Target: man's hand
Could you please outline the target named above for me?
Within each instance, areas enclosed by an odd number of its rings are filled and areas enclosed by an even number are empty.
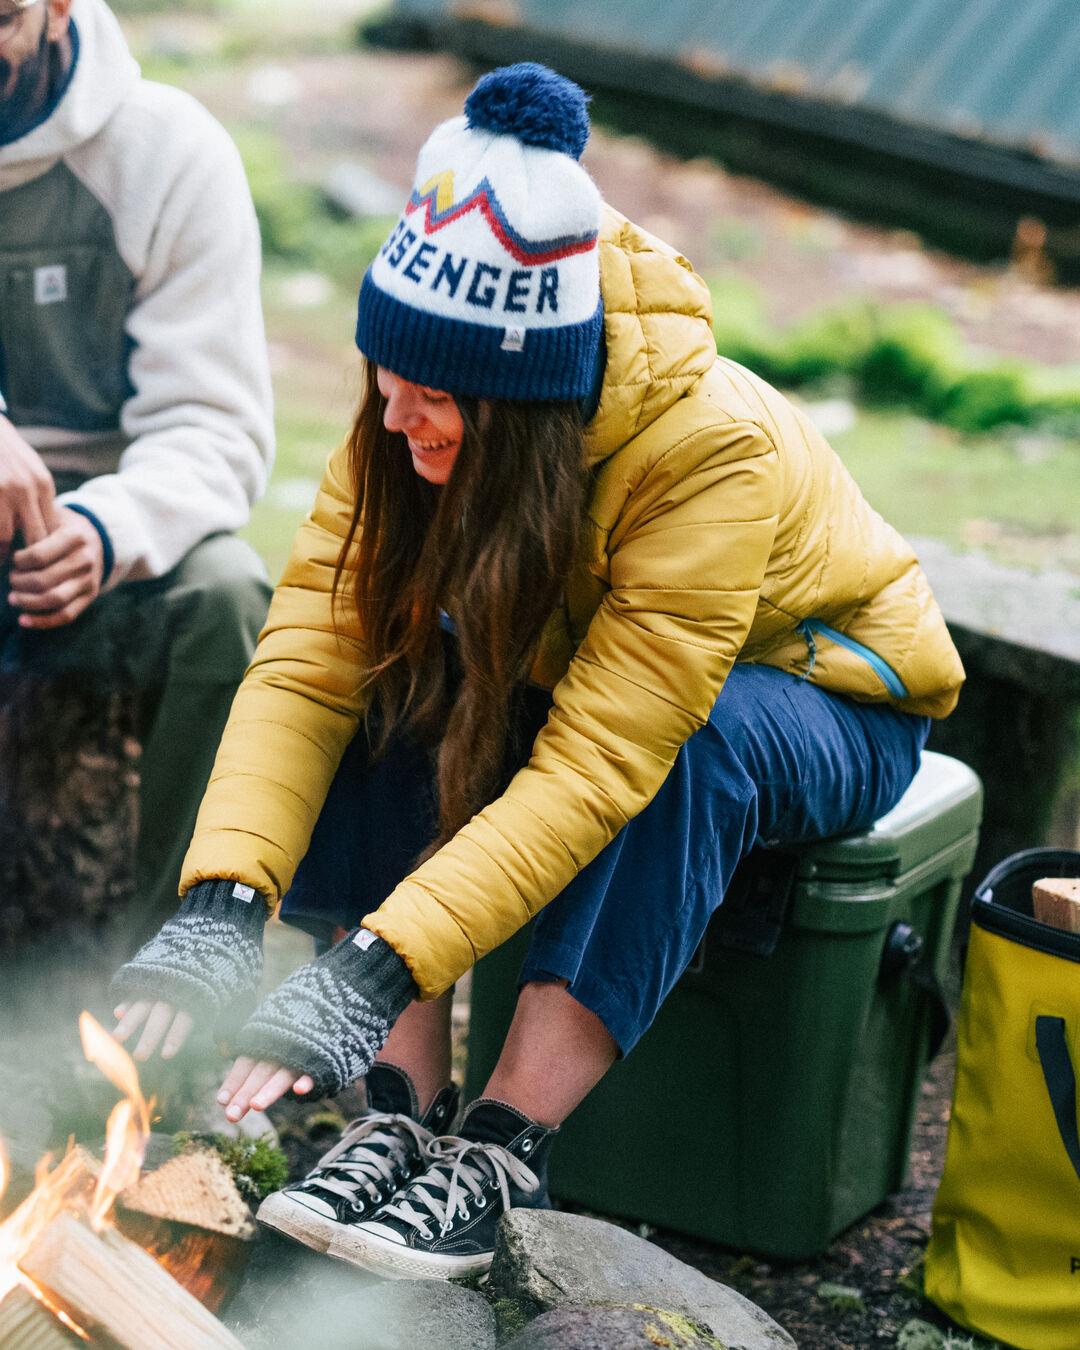
[[[9,604],[21,611],[19,625],[29,629],[53,629],[68,624],[86,609],[101,591],[104,563],[102,540],[94,526],[85,516],[66,507],[52,508],[56,526],[41,539],[14,553],[11,560]],[[24,533],[29,541],[30,535],[23,522]]]
[[[40,456],[18,432],[6,416],[0,415],[0,564],[7,561],[15,532],[20,528],[28,545],[33,545],[44,539],[55,526],[55,491],[52,478]]]

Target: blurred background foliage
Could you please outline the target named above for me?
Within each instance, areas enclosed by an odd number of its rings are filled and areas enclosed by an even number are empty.
[[[1032,567],[1063,567],[1080,574],[1080,363],[1049,365],[972,346],[944,305],[892,301],[886,293],[837,291],[837,299],[781,321],[760,277],[774,243],[754,218],[719,211],[710,221],[706,237],[686,250],[711,287],[718,348],[807,404],[872,502],[907,534],[934,534],[959,547],[977,547],[1004,561]],[[355,297],[364,270],[392,225],[392,216],[353,218],[337,209],[324,189],[328,166],[347,140],[349,156],[364,161],[366,138],[362,106],[373,64],[444,59],[361,49],[358,33],[378,8],[366,0],[326,0],[316,9],[280,0],[112,0],[146,75],[188,88],[224,122],[239,145],[251,186],[264,244],[264,301],[274,374],[279,444],[275,475],[246,532],[277,576],[293,534],[312,499],[326,456],[346,430],[357,398],[359,361],[352,343]],[[319,61],[355,60],[358,108],[317,109]],[[802,245],[807,268],[824,267],[837,220],[799,205],[809,220]],[[408,105],[416,67],[403,65],[402,117],[426,115]],[[412,158],[395,177],[402,186],[412,177]],[[985,269],[992,285],[1005,265]]]

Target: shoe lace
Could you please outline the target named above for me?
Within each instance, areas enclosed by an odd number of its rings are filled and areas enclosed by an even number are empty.
[[[378,1197],[380,1181],[395,1190],[398,1176],[407,1167],[412,1145],[422,1157],[434,1136],[407,1114],[368,1114],[350,1123],[338,1144],[323,1157],[318,1168],[306,1180],[305,1184],[351,1200],[359,1189],[364,1189],[373,1200]]]
[[[486,1202],[482,1187],[493,1180],[497,1182],[504,1209],[511,1207],[508,1181],[528,1193],[536,1191],[542,1183],[533,1171],[506,1148],[492,1143],[472,1141],[450,1135],[432,1139],[428,1153],[436,1162],[379,1212],[379,1218],[392,1216],[419,1231],[425,1240],[430,1240],[432,1220],[438,1224],[441,1237],[448,1232],[457,1214],[469,1218],[468,1201],[470,1196],[482,1207]]]

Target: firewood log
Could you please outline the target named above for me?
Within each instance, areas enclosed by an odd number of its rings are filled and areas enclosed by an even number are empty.
[[[85,1344],[76,1334],[66,1329],[56,1316],[22,1286],[18,1284],[0,1302],[0,1345],[6,1350],[70,1350]]]
[[[150,1253],[184,1288],[215,1314],[240,1283],[255,1233],[249,1207],[240,1195],[228,1166],[213,1149],[198,1148],[174,1157],[124,1192],[117,1200],[116,1221],[120,1231]]]
[[[1080,932],[1080,878],[1044,878],[1034,882],[1032,894],[1034,917],[1047,925],[1070,932]]]
[[[113,1227],[98,1234],[71,1212],[63,1212],[38,1234],[20,1261],[20,1270],[91,1335],[123,1350],[243,1350],[236,1338],[148,1254]]]

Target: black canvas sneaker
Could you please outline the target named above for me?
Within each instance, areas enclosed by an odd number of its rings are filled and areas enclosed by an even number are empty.
[[[326,1252],[337,1237],[373,1214],[430,1163],[429,1148],[435,1136],[444,1132],[457,1110],[458,1090],[454,1085],[441,1091],[421,1118],[414,1088],[406,1073],[390,1065],[375,1064],[366,1076],[369,1110],[348,1126],[337,1144],[324,1155],[303,1181],[272,1194],[260,1204],[257,1221],[317,1250]]]
[[[492,1260],[498,1219],[509,1209],[550,1207],[546,1183],[547,1156],[556,1131],[542,1127],[505,1103],[480,1098],[469,1107],[462,1121],[460,1136],[439,1137],[429,1145],[429,1167],[370,1219],[339,1230],[327,1253],[387,1278],[452,1278],[489,1269]]]

